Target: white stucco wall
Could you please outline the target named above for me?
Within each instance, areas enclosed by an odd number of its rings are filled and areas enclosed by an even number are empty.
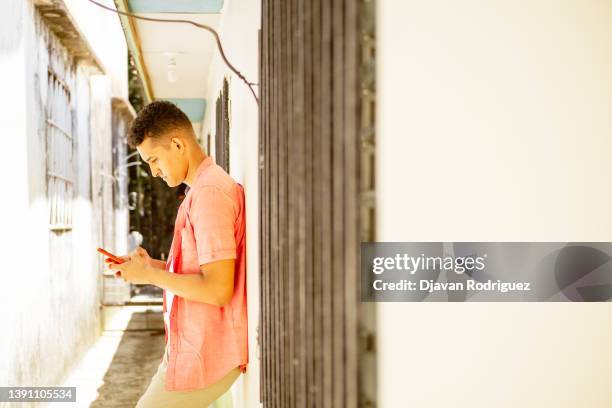
[[[206,134],[211,133],[211,148],[214,153],[215,117],[215,104],[225,76],[229,77],[230,89],[230,175],[245,187],[246,203],[247,237],[247,279],[249,330],[249,364],[247,373],[241,377],[233,387],[235,407],[259,407],[259,386],[260,366],[257,341],[257,331],[259,312],[259,236],[258,221],[259,217],[258,184],[259,149],[258,144],[258,110],[256,102],[246,85],[225,66],[216,52],[210,72],[208,91],[206,96],[207,106],[201,133],[202,144],[206,144]],[[258,68],[258,32],[260,20],[260,3],[255,1],[245,2],[234,0],[225,0],[219,30],[226,55],[231,62],[250,82],[257,82]]]
[[[608,158],[612,148],[612,48],[612,3],[593,0],[429,1],[386,0],[377,2],[377,234],[377,241],[612,241],[612,161]],[[378,407],[586,407],[611,407],[612,319],[608,304],[533,303],[413,304],[378,304]]]
[[[24,275],[21,263],[28,255],[28,248],[24,245],[16,245],[17,242],[25,242],[27,238],[27,226],[24,219],[16,216],[23,213],[23,209],[29,206],[27,178],[27,156],[26,119],[27,115],[25,90],[26,84],[25,60],[26,46],[24,20],[25,8],[22,2],[18,0],[4,2],[3,11],[0,15],[0,85],[3,90],[3,96],[0,100],[0,121],[5,135],[12,135],[6,139],[10,149],[0,162],[0,172],[3,176],[2,185],[9,199],[3,201],[0,213],[0,224],[2,228],[0,240],[5,256],[4,273],[0,274],[0,284],[2,288],[13,288],[4,292],[0,299],[0,322],[8,329],[19,329],[19,314],[13,313],[14,305],[18,305],[21,299],[19,295],[27,285],[29,279],[15,277]],[[0,336],[0,350],[14,350],[18,344],[16,336]],[[5,380],[9,378],[13,363],[12,359],[2,358],[0,362],[0,379]]]
[[[3,29],[0,36],[3,45],[0,50],[4,94],[1,112],[3,133],[12,135],[13,145],[6,153],[7,159],[0,161],[6,182],[2,186],[6,199],[0,214],[0,222],[3,227],[2,240],[6,263],[0,279],[6,295],[0,298],[0,319],[7,329],[0,342],[4,355],[1,361],[0,382],[9,385],[43,384],[48,385],[57,384],[99,332],[99,323],[97,271],[91,269],[81,254],[90,241],[91,219],[83,202],[89,200],[89,178],[76,176],[75,187],[77,198],[74,208],[74,225],[72,238],[80,243],[70,252],[53,255],[73,267],[60,270],[51,269],[50,240],[46,177],[46,127],[47,67],[51,50],[61,63],[55,64],[71,89],[76,115],[77,132],[73,136],[77,138],[76,161],[86,161],[77,174],[87,173],[89,152],[87,148],[88,126],[80,126],[89,119],[89,105],[76,102],[89,99],[89,88],[85,72],[79,69],[66,68],[66,52],[42,23],[31,2],[10,1],[3,4]]]
[[[4,92],[0,102],[0,125],[6,141],[5,156],[0,162],[0,172],[3,176],[2,190],[4,199],[0,208],[1,243],[5,262],[0,280],[4,293],[0,298],[0,321],[6,329],[0,339],[0,349],[4,356],[0,361],[0,383],[4,385],[57,385],[101,331],[100,309],[101,293],[99,259],[95,252],[95,225],[97,221],[92,212],[92,162],[91,127],[94,122],[105,152],[109,153],[111,143],[110,122],[111,96],[113,92],[127,98],[127,72],[120,67],[125,63],[124,38],[114,46],[120,52],[114,56],[109,52],[102,60],[116,71],[116,76],[107,76],[92,88],[90,84],[91,72],[70,61],[69,53],[59,42],[41,19],[32,1],[8,0],[3,2],[0,17],[0,83]],[[74,121],[73,127],[75,172],[74,179],[73,226],[66,252],[50,253],[52,234],[49,230],[49,204],[47,194],[46,132],[47,68],[52,54],[54,59],[53,69],[60,74],[70,89]],[[95,109],[89,109],[92,97],[101,105]],[[102,40],[106,34],[111,35],[98,28],[97,39]],[[109,168],[110,155],[105,153],[105,167]]]

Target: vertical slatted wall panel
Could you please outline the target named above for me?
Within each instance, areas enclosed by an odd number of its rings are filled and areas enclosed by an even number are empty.
[[[376,82],[375,57],[376,51],[375,18],[375,5],[373,1],[364,1],[361,5],[362,9],[359,13],[360,51],[359,58],[360,72],[359,79],[361,94],[359,105],[360,129],[360,184],[361,204],[360,212],[361,242],[375,241],[375,179],[374,175],[375,161],[375,108]],[[362,303],[360,307],[359,325],[360,355],[360,363],[362,367],[371,367],[376,365],[375,353],[376,347],[375,334],[375,308],[370,303]],[[376,375],[375,371],[361,369],[359,376],[359,390],[361,403],[366,406],[373,406],[373,402],[368,405],[368,401],[376,401]]]
[[[343,291],[344,271],[343,256],[344,244],[343,239],[344,181],[344,162],[342,140],[344,133],[344,116],[343,107],[344,97],[343,76],[345,72],[344,59],[344,39],[343,2],[335,1],[332,4],[332,96],[332,149],[332,190],[331,194],[332,206],[332,271],[331,282],[333,290],[332,302],[333,324],[332,340],[333,376],[332,402],[334,407],[344,407],[344,376],[345,372],[344,359],[344,306]]]
[[[321,400],[323,385],[322,380],[323,356],[322,343],[324,335],[321,330],[321,323],[323,316],[322,291],[321,244],[321,209],[320,200],[322,196],[321,191],[320,156],[321,124],[321,66],[315,62],[320,59],[320,52],[322,47],[321,40],[320,14],[321,8],[320,2],[314,1],[311,5],[312,34],[310,56],[312,60],[311,111],[311,134],[309,146],[311,147],[305,156],[310,158],[311,195],[314,199],[312,204],[312,250],[310,258],[312,262],[312,295],[313,305],[311,313],[312,323],[310,330],[312,341],[311,376],[309,380],[311,387],[311,406],[321,406]]]
[[[373,349],[364,350],[363,328],[372,315],[372,307],[359,304],[358,258],[363,209],[361,173],[361,137],[365,126],[362,117],[362,13],[373,0],[263,0],[260,48],[260,165],[261,308],[260,337],[262,364],[262,400],[265,407],[345,407],[372,406],[371,399],[360,392],[365,377],[362,372],[374,373],[374,360],[361,357]]]
[[[358,181],[359,177],[359,158],[357,153],[360,141],[358,107],[358,99],[360,92],[358,81],[358,61],[359,45],[357,39],[359,34],[357,20],[357,1],[346,1],[344,5],[344,73],[343,78],[344,92],[343,110],[344,122],[342,138],[344,161],[343,171],[344,191],[343,233],[344,253],[343,277],[345,324],[345,334],[344,343],[345,365],[344,393],[345,397],[344,405],[351,407],[357,406],[359,394],[358,381],[358,317],[360,270],[360,264],[358,260],[360,252],[359,219],[360,194]],[[342,79],[334,77],[334,81]]]

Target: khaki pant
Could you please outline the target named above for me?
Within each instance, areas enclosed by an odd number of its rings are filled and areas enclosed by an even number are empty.
[[[232,370],[224,377],[219,381],[203,389],[191,391],[169,391],[165,390],[165,384],[167,364],[167,348],[166,350],[163,359],[159,366],[148,387],[137,403],[136,408],[171,408],[175,407],[186,408],[206,408],[213,403],[224,394],[228,390],[241,373],[238,367]]]

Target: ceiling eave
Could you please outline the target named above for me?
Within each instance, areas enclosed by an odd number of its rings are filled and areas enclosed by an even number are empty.
[[[141,43],[136,26],[132,17],[120,15],[120,20],[126,39],[127,44],[133,56],[136,67],[143,85],[145,104],[151,103],[155,98],[151,85],[150,78],[143,57],[141,47]],[[117,10],[123,12],[131,12],[127,4],[127,0],[114,0]]]

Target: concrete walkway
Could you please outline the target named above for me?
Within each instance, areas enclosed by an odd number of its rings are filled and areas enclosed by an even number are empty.
[[[106,307],[105,312],[106,329],[62,386],[77,387],[77,404],[60,403],[50,404],[51,407],[64,408],[69,406],[101,408],[133,408],[148,385],[162,359],[165,341],[161,306],[126,306],[122,307]]]

